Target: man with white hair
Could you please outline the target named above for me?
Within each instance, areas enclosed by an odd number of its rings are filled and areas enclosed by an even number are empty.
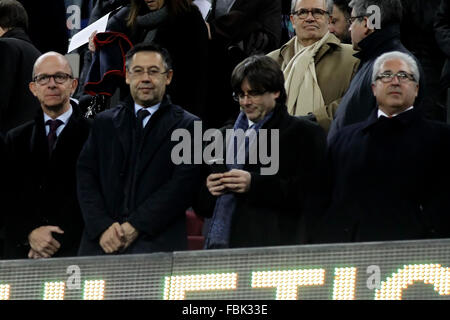
[[[320,220],[312,231],[312,242],[357,242],[437,238],[445,238],[450,236],[450,218],[448,214],[449,174],[448,164],[450,160],[450,126],[425,119],[416,107],[414,103],[418,94],[420,77],[416,61],[409,55],[398,51],[383,54],[375,61],[372,74],[372,92],[377,102],[377,107],[366,121],[343,128],[334,138],[329,146],[327,157],[327,182],[323,185],[326,195],[324,201],[326,205]]]
[[[350,28],[353,48],[358,51],[354,56],[360,59],[360,65],[358,71],[352,80],[348,89],[342,99],[336,112],[335,117],[330,127],[327,140],[330,142],[340,129],[348,125],[365,120],[376,107],[376,101],[370,89],[372,71],[375,60],[384,53],[392,51],[400,51],[413,56],[404,46],[400,40],[400,24],[402,20],[402,4],[400,0],[351,0],[348,6],[352,8],[350,20]],[[416,107],[421,108],[424,94],[424,86],[421,86],[416,103]],[[423,73],[419,64],[420,73],[423,79]]]
[[[359,64],[359,60],[352,56],[354,52],[350,45],[342,44],[336,36],[328,31],[330,14],[327,10],[326,0],[293,0],[290,19],[297,35],[279,49],[267,54],[279,63],[284,74],[286,91],[288,96],[287,103],[288,111],[291,115],[302,116],[308,116],[309,120],[317,121],[322,128],[327,131],[342,97],[347,90]]]

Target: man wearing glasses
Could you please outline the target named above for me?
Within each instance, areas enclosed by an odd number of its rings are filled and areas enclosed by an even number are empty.
[[[290,18],[297,35],[280,48],[268,54],[279,63],[284,74],[287,93],[287,106],[290,114],[298,116],[308,116],[309,120],[317,121],[325,131],[327,131],[340,100],[347,90],[351,80],[358,66],[358,59],[352,56],[354,52],[350,45],[342,44],[339,39],[328,31],[330,15],[326,8],[326,0],[293,0],[292,5],[292,12]]]
[[[443,123],[426,120],[414,104],[422,81],[416,61],[410,55],[396,51],[383,54],[375,61],[371,78],[371,90],[376,100],[377,106],[367,120],[344,128],[333,138],[328,150],[328,187],[324,184],[328,200],[323,202],[327,204],[324,215],[312,234],[313,242],[358,242],[437,238],[447,238],[450,234],[450,218],[448,211],[450,144],[450,127]]]
[[[6,140],[7,170],[5,174],[8,180],[5,200],[7,207],[4,211],[6,222],[5,258],[11,259],[40,258],[76,256],[83,228],[83,221],[76,194],[76,164],[78,156],[89,134],[90,122],[82,117],[78,106],[69,99],[77,87],[77,80],[73,78],[71,68],[66,58],[59,53],[50,52],[41,56],[36,60],[33,70],[32,81],[29,85],[30,90],[40,103],[41,108],[36,115],[35,119],[9,131]]]
[[[211,164],[200,194],[200,199],[196,212],[204,216],[212,218],[206,238],[205,247],[209,249],[300,244],[303,238],[302,222],[307,211],[307,204],[318,179],[319,169],[324,157],[325,149],[325,134],[318,125],[289,115],[285,104],[286,98],[283,74],[275,61],[267,56],[250,56],[237,65],[231,76],[231,84],[242,111],[233,125],[223,128],[224,149],[222,163]],[[277,165],[276,169],[271,172],[264,171],[270,164],[262,158],[252,162],[256,153],[261,151],[263,145]],[[225,138],[230,129],[237,136],[239,131],[249,136],[248,142]],[[272,135],[279,138],[273,140]]]
[[[372,78],[371,80],[373,66],[376,59],[384,53],[391,51],[398,51],[406,53],[414,57],[403,45],[400,40],[400,24],[402,17],[402,5],[400,0],[353,0],[348,4],[352,9],[350,20],[350,28],[353,48],[359,52],[354,55],[361,60],[359,68],[348,89],[343,97],[330,128],[328,135],[328,142],[330,142],[339,130],[345,126],[367,119],[373,109],[376,108],[376,101],[370,89]],[[421,104],[423,99],[423,85],[419,90],[418,98],[415,103],[417,108],[421,108]],[[423,79],[423,73],[419,62],[418,64],[420,73]],[[380,15],[375,11],[371,8],[379,8]]]
[[[171,139],[172,132],[177,129],[188,131],[193,138],[194,121],[199,119],[172,103],[166,93],[166,86],[170,84],[173,74],[171,59],[167,50],[151,44],[141,43],[132,48],[126,55],[126,82],[130,87],[131,96],[115,108],[99,113],[95,119],[91,133],[79,157],[77,176],[79,200],[85,222],[85,229],[81,242],[79,254],[84,255],[147,253],[165,251],[185,250],[187,246],[185,211],[191,204],[192,199],[199,186],[199,174],[200,166],[185,163],[177,165],[172,160],[171,154],[176,142]]]

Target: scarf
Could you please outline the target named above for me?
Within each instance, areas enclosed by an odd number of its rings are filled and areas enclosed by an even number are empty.
[[[217,198],[207,237],[205,241],[205,248],[209,249],[228,248],[231,228],[232,217],[236,208],[236,198],[234,193],[230,192],[222,195]],[[272,116],[274,112],[271,112],[265,116],[262,120],[254,124],[249,129],[248,120],[244,112],[241,111],[232,130],[244,130],[246,138],[245,138],[243,143],[237,146],[237,137],[233,137],[233,141],[227,142],[227,156],[226,164],[228,169],[242,169],[245,164],[240,160],[244,155],[245,162],[247,162],[249,155],[249,150],[252,146],[259,130]],[[234,161],[230,163],[229,154],[234,147]]]
[[[317,80],[315,69],[314,57],[322,46],[327,42],[330,35],[331,35],[328,31],[321,40],[307,47],[299,48],[299,43],[295,40],[295,55],[289,62],[284,71],[285,81],[285,86],[287,94],[287,105],[288,111],[291,115],[302,116],[315,111],[324,107],[324,100],[319,86]]]
[[[137,17],[136,20],[138,28],[149,29],[147,33],[143,42],[152,42],[156,35],[157,29],[161,23],[167,19],[168,15],[168,11],[167,6],[163,6],[162,8],[158,10],[152,11],[144,15]]]

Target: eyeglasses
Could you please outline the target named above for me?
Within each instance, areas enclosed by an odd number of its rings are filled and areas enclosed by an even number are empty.
[[[357,16],[351,17],[347,20],[350,25],[353,24],[354,21],[358,19],[360,19],[366,17],[366,15],[359,15],[361,16]]]
[[[258,98],[262,96],[267,91],[262,91],[252,90],[245,94],[243,92],[237,93],[233,93],[233,99],[238,102],[241,100],[243,100],[246,96],[250,99],[253,100]]]
[[[148,74],[149,77],[154,78],[158,77],[160,75],[165,74],[169,72],[169,70],[162,72],[159,69],[155,68],[144,70],[146,69],[140,68],[135,68],[137,69],[129,70],[128,69],[129,74],[136,77],[142,77],[145,75],[143,74]]]
[[[416,81],[413,75],[402,71],[395,74],[394,74],[390,72],[386,72],[381,74],[376,77],[376,80],[380,80],[384,83],[388,83],[392,82],[394,77],[397,77],[398,81],[403,83],[408,81],[412,81],[416,82]]]
[[[53,78],[56,84],[63,84],[69,79],[73,79],[73,76],[66,73],[57,73],[53,75],[42,74],[34,77],[33,81],[39,84],[40,85],[44,85],[48,84],[51,78]]]
[[[311,9],[300,9],[296,11],[292,12],[292,15],[297,15],[297,17],[301,19],[306,19],[308,16],[310,12],[315,19],[319,19],[323,18],[325,14],[329,14],[329,12],[318,8],[313,8]]]

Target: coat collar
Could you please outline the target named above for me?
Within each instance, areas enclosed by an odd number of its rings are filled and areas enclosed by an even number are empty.
[[[31,43],[32,43],[29,37],[22,28],[20,28],[16,27],[18,28],[13,28],[5,33],[2,37],[3,38],[13,38],[25,41]]]
[[[366,133],[377,127],[382,123],[386,121],[391,121],[399,124],[406,127],[407,126],[421,118],[420,111],[416,108],[411,109],[396,116],[392,118],[387,118],[383,116],[378,119],[378,108],[375,108],[371,113],[367,120],[365,122],[362,129],[364,133]]]
[[[335,35],[330,33],[326,42],[319,50],[314,58],[316,65],[324,55],[331,49],[341,46],[341,42]],[[295,54],[295,41],[297,41],[297,37],[295,36],[292,38],[280,48],[280,54],[283,58],[283,61],[287,62],[291,60]]]
[[[177,123],[183,114],[183,109],[174,107],[172,104],[169,96],[165,95],[158,110],[152,116],[146,126],[143,139],[141,154],[144,155],[143,160],[140,164],[140,169],[145,168],[146,164],[151,160],[161,144],[170,139],[170,134]],[[134,137],[136,119],[134,109],[134,102],[130,95],[119,107],[114,110],[112,120],[124,153],[127,157],[131,150],[131,142]]]
[[[400,26],[397,24],[390,24],[383,28],[376,30],[365,38],[358,44],[361,50],[353,55],[362,61],[369,60],[380,55],[380,52],[385,52],[386,43],[400,39]]]
[[[43,111],[40,107],[36,113],[34,120],[35,125],[32,133],[31,140],[31,153],[39,153],[38,158],[48,158],[48,152],[47,137],[45,127],[44,116]],[[70,102],[72,107],[73,112],[68,121],[64,129],[58,137],[58,141],[64,140],[68,140],[77,139],[78,133],[72,130],[83,119],[81,111],[78,106],[78,104],[71,100]],[[58,148],[59,142],[56,143],[54,154]],[[70,143],[67,145],[71,145]]]

